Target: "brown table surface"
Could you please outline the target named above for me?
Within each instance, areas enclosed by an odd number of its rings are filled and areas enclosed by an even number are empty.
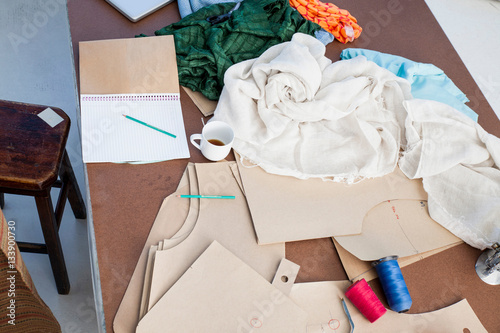
[[[190,145],[191,158],[143,165],[117,164],[104,163],[87,165],[88,189],[90,194],[105,321],[107,332],[112,332],[113,320],[157,212],[163,199],[174,191],[188,162],[208,162],[199,152]],[[479,123],[490,133],[500,136],[500,122],[496,116],[431,12],[423,0],[391,0],[387,1],[359,0],[338,0],[335,4],[350,11],[364,29],[360,38],[353,43],[345,45],[335,41],[327,46],[327,56],[333,60],[338,60],[342,49],[349,47],[365,48],[402,56],[418,62],[431,63],[441,68],[470,99],[469,106],[479,114]],[[432,311],[452,304],[466,297],[488,332],[500,332],[500,317],[498,313],[500,301],[500,286],[490,286],[481,281],[475,273],[474,264],[481,251],[463,244],[418,262],[402,269],[413,301],[410,313],[416,313]],[[87,0],[83,1],[68,1],[69,16],[76,70],[78,75],[78,42],[83,41],[120,38],[129,38],[141,33],[153,35],[154,31],[180,19],[176,2],[170,4],[153,14],[133,24],[103,0]],[[346,275],[330,238],[286,243],[286,257],[302,266],[297,282],[346,279]],[[200,112],[181,88],[181,101],[187,135],[201,131]],[[375,280],[372,285],[376,292],[381,293],[379,282]]]

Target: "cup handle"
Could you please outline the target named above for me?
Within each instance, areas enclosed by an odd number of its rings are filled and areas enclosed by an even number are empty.
[[[193,145],[195,147],[200,150],[201,150],[201,148],[199,144],[194,141],[197,140],[202,140],[202,135],[200,134],[192,134],[190,137],[190,141]]]

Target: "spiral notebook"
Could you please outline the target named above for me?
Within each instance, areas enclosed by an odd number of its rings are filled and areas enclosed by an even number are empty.
[[[107,162],[152,162],[190,157],[180,103],[180,97],[178,93],[169,94],[115,94],[97,95],[85,94],[81,95],[82,154],[84,163]]]
[[[84,163],[101,162],[151,162],[190,157],[182,115],[174,41],[172,36],[158,36],[153,38],[131,38],[80,42],[80,72],[82,147],[83,159]],[[152,127],[174,134],[175,138],[152,128]],[[123,115],[131,117],[139,121],[128,120]],[[140,123],[147,123],[149,127]]]

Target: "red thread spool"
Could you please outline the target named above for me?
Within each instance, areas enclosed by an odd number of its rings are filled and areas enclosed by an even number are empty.
[[[381,317],[387,311],[377,296],[368,284],[365,279],[361,279],[352,285],[348,288],[345,295],[367,319],[372,323]]]

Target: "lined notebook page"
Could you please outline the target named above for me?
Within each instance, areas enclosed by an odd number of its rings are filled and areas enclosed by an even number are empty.
[[[180,94],[121,94],[97,95],[81,94],[81,107],[82,151],[84,163],[101,162],[153,162],[190,157],[180,103]],[[175,135],[175,138],[126,118],[122,115],[127,115],[148,124]]]

